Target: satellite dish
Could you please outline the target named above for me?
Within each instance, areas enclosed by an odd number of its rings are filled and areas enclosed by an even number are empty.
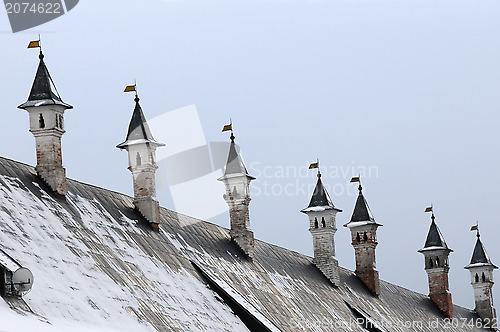
[[[20,295],[24,295],[28,293],[31,289],[33,284],[34,278],[32,273],[29,269],[22,267],[21,267],[14,272],[12,278],[12,282],[15,289]]]

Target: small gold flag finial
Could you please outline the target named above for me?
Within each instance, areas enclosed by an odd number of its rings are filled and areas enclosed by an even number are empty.
[[[224,125],[222,131],[223,132],[231,130],[232,132],[232,124],[227,124],[229,125]]]
[[[357,177],[352,177],[352,180],[351,178],[350,183],[356,182],[360,182],[360,177],[359,176]]]
[[[40,40],[36,40],[38,41],[30,41],[28,47],[26,48],[38,48],[36,47],[40,48]]]
[[[319,168],[319,162],[315,162],[317,163],[312,163],[310,164],[309,169],[315,169]]]
[[[425,210],[425,212],[433,212],[433,208],[431,205],[429,208],[428,206]]]
[[[124,92],[129,92],[136,91],[136,85],[128,85],[124,90]]]
[[[473,225],[470,230],[471,231],[478,230],[478,225]]]

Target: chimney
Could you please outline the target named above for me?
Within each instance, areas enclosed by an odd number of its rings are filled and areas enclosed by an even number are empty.
[[[383,225],[377,223],[373,217],[362,192],[362,188],[359,177],[351,179],[351,182],[359,182],[359,193],[350,222],[343,226],[350,229],[351,233],[352,245],[355,250],[356,269],[355,274],[367,287],[375,296],[380,295],[380,288],[379,273],[376,269],[376,260],[375,249],[378,244],[376,234],[378,227]]]
[[[418,251],[424,255],[425,261],[425,269],[428,275],[429,291],[429,297],[444,314],[447,318],[452,318],[453,314],[453,307],[451,294],[449,291],[448,277],[449,267],[448,255],[454,250],[449,249],[440,231],[435,222],[435,217],[433,212],[431,218],[431,224],[424,247]]]
[[[30,132],[34,135],[36,143],[37,164],[35,169],[37,173],[50,188],[57,194],[63,195],[67,194],[65,169],[62,165],[61,137],[65,133],[64,126],[64,113],[66,109],[73,109],[71,105],[64,103],[59,95],[47,68],[44,62],[44,56],[40,48],[39,60],[39,64],[28,100],[17,107],[26,110],[29,114],[30,128]]]
[[[134,197],[134,204],[136,208],[144,217],[149,222],[153,228],[159,228],[160,218],[159,204],[156,197],[156,192],[155,173],[158,167],[156,163],[156,148],[165,145],[154,140],[139,102],[139,98],[136,92],[135,99],[135,106],[128,130],[127,136],[125,141],[117,145],[118,148],[127,150],[129,159],[129,169],[133,175]]]
[[[231,141],[224,175],[217,180],[224,182],[226,192],[224,198],[229,207],[230,221],[231,226],[230,233],[231,238],[241,249],[248,258],[254,258],[254,235],[250,228],[249,209],[249,204],[251,199],[249,195],[249,187],[250,181],[256,179],[250,176],[236,148],[234,141],[235,138],[233,134],[231,125],[228,125],[231,131]]]
[[[313,264],[325,275],[334,286],[340,286],[339,267],[335,254],[335,247],[334,236],[337,230],[336,225],[336,214],[343,211],[334,206],[328,194],[321,181],[321,175],[318,165],[317,182],[308,207],[300,210],[309,217],[310,226],[309,230],[312,235],[314,252]]]
[[[493,270],[498,268],[492,264],[481,241],[478,226],[474,226],[477,231],[477,238],[470,264],[464,268],[469,270],[471,275],[471,283],[474,289],[475,303],[475,311],[484,321],[485,325],[491,325],[497,320],[496,311],[493,306],[492,287],[494,283],[493,280]]]

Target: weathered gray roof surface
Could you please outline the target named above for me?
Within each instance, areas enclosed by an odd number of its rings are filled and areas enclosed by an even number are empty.
[[[379,331],[476,331],[468,326],[445,329],[442,315],[425,295],[382,281],[380,298],[373,297],[351,271],[340,269],[341,286],[336,288],[315,268],[310,257],[256,240],[254,261],[248,261],[230,240],[227,229],[161,208],[161,224],[159,232],[152,231],[133,208],[132,197],[68,179],[68,196],[55,198],[35,174],[33,167],[0,157],[0,248],[34,273],[35,281],[33,289],[24,299],[35,313],[49,320],[68,319],[122,331],[247,331],[240,318],[242,310],[265,327],[252,330],[291,331],[364,331],[353,322],[359,315],[369,317],[383,326]],[[476,315],[466,308],[454,306],[455,318],[476,319]],[[234,315],[228,305],[231,301],[241,309],[238,316]],[[428,325],[436,320],[442,328],[433,328]],[[219,295],[206,287],[208,280]],[[422,329],[410,325],[423,323]]]

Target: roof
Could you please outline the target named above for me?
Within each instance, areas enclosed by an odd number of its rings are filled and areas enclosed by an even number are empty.
[[[494,265],[493,265],[480,239],[480,235],[478,231],[477,235],[477,239],[476,242],[471,259],[470,264],[464,268],[468,268],[476,266],[490,266],[494,268],[498,268]]]
[[[321,322],[330,326],[349,326],[353,332],[365,331],[354,322],[360,314],[384,325],[379,331],[413,331],[400,326],[401,322],[422,322],[423,326],[419,331],[434,332],[426,323],[436,321],[445,324],[441,313],[427,296],[381,280],[381,295],[375,298],[351,270],[340,268],[340,286],[334,287],[312,263],[313,258],[255,239],[255,258],[249,261],[230,238],[228,229],[161,208],[160,230],[155,232],[134,208],[133,198],[119,193],[68,179],[68,193],[65,197],[53,194],[37,175],[33,167],[0,157],[0,248],[18,262],[32,271],[35,281],[31,292],[23,297],[35,314],[15,315],[23,322],[28,318],[47,321],[55,326],[78,322],[69,326],[93,326],[94,330],[145,331],[296,331],[295,327]],[[454,305],[454,318],[468,320],[478,318],[471,310]],[[476,331],[481,330],[466,324],[459,331]],[[326,326],[323,330],[337,330]]]
[[[73,108],[70,104],[64,103],[58,93],[54,83],[46,66],[44,62],[44,55],[40,52],[39,58],[40,60],[39,64],[32,87],[27,101],[24,103],[18,106],[18,108],[25,109],[28,107],[47,105],[60,105],[66,108],[71,109]]]
[[[352,227],[367,224],[375,224],[381,226],[376,223],[374,218],[370,210],[367,202],[362,192],[361,183],[358,188],[359,192],[350,222],[343,226]]]
[[[327,191],[322,183],[321,178],[321,174],[322,173],[318,172],[317,177],[318,177],[317,182],[310,201],[308,207],[300,211],[304,213],[314,211],[335,210],[341,212],[342,210],[336,208],[332,202]]]
[[[256,179],[249,175],[247,170],[240,155],[237,150],[235,145],[234,138],[235,138],[233,134],[231,134],[231,141],[227,160],[224,174],[223,178],[226,177],[241,175],[245,175],[251,179]]]
[[[155,141],[151,133],[150,129],[139,102],[140,98],[136,95],[134,99],[135,103],[135,107],[132,116],[125,141],[117,145],[118,148],[124,149],[129,145],[145,143],[153,144],[157,146],[164,146],[164,144]]]
[[[443,236],[440,231],[436,223],[435,222],[435,218],[433,213],[431,217],[432,220],[426,240],[425,245],[424,243],[424,248],[419,251],[436,250],[448,250],[452,251],[453,250],[449,249],[445,241]]]

